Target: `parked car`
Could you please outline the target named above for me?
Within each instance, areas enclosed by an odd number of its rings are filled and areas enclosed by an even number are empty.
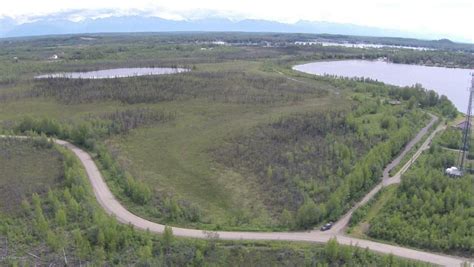
[[[333,224],[334,223],[330,222],[322,226],[320,230],[322,231],[326,231],[332,228]]]

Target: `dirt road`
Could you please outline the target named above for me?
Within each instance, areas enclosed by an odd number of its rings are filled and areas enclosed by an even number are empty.
[[[363,248],[367,247],[371,250],[383,253],[391,253],[397,256],[448,266],[458,266],[467,260],[466,259],[426,252],[365,240],[348,237],[342,234],[316,231],[300,232],[231,232],[219,231],[211,233],[219,236],[220,239],[235,240],[269,240],[292,241],[302,241],[323,243],[335,237],[339,243],[347,245],[357,245]],[[56,140],[57,143],[68,148],[77,156],[84,166],[94,191],[97,200],[107,213],[113,216],[119,221],[126,224],[131,224],[140,229],[149,230],[155,233],[162,233],[164,230],[164,225],[152,222],[135,215],[130,212],[118,202],[109,189],[104,180],[96,165],[88,153],[81,149],[65,141],[60,140]],[[197,238],[209,238],[209,232],[193,229],[189,229],[173,227],[173,233],[177,236]]]
[[[172,227],[174,235],[183,237],[200,238],[208,238],[212,235],[217,236],[221,239],[232,240],[267,240],[290,241],[304,241],[309,242],[324,243],[335,237],[340,244],[349,245],[355,245],[378,252],[402,257],[446,266],[459,266],[469,260],[461,258],[416,250],[377,242],[349,237],[344,235],[341,231],[347,223],[345,217],[351,214],[352,210],[338,222],[333,231],[329,232],[321,232],[316,230],[304,232],[228,232],[224,231],[212,232],[208,232],[200,230]],[[53,140],[58,144],[63,146],[71,150],[76,155],[83,165],[90,181],[96,198],[99,203],[106,212],[114,217],[123,224],[131,224],[137,228],[156,233],[162,233],[165,226],[160,224],[149,221],[133,214],[120,204],[109,189],[91,156],[85,151],[66,141],[60,140]],[[393,177],[385,179],[365,197],[358,205],[367,201],[379,190],[383,184],[399,181],[399,177],[428,145],[435,133],[432,133],[408,163]],[[421,139],[429,127],[426,127],[415,138]],[[431,118],[430,126],[438,119],[436,118]]]
[[[329,232],[333,234],[342,234],[347,226],[352,215],[355,210],[366,203],[371,199],[385,186],[393,184],[400,183],[401,176],[421,154],[425,150],[428,148],[436,133],[444,129],[446,127],[441,125],[434,131],[429,136],[409,160],[394,176],[390,177],[389,173],[393,168],[397,166],[406,155],[427,133],[431,127],[435,124],[438,118],[430,113],[431,118],[430,122],[425,127],[421,129],[413,139],[407,143],[401,153],[386,166],[383,172],[383,177],[380,183],[376,186],[368,193],[353,207],[335,223]]]

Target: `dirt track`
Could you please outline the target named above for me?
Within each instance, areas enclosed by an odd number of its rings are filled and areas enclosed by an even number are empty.
[[[358,208],[366,203],[371,199],[385,186],[398,183],[401,181],[401,176],[421,154],[424,150],[428,149],[431,142],[436,133],[444,129],[446,127],[442,125],[435,129],[414,154],[394,176],[390,177],[389,172],[395,167],[400,164],[401,161],[406,155],[428,132],[431,127],[435,124],[439,117],[429,114],[431,118],[430,122],[418,132],[416,136],[406,144],[401,153],[386,166],[383,172],[383,176],[381,182],[377,185],[369,192],[343,216],[335,223],[329,232],[333,234],[342,234],[348,224],[353,212]]]

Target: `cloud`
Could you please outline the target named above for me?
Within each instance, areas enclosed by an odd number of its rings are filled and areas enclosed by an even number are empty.
[[[469,27],[474,24],[474,20],[471,14],[474,10],[474,0],[434,0],[430,1],[418,0],[330,0],[295,0],[289,1],[267,0],[225,0],[201,0],[197,1],[187,0],[100,0],[65,1],[61,0],[16,0],[3,3],[0,12],[0,16],[9,16],[20,22],[25,22],[39,16],[52,16],[61,12],[67,12],[71,10],[83,10],[81,15],[73,14],[68,18],[75,21],[87,18],[98,18],[105,16],[115,16],[135,14],[143,14],[176,20],[187,20],[207,18],[211,16],[228,18],[233,20],[250,19],[263,19],[291,23],[301,20],[346,23],[383,28],[389,28],[413,32],[434,33],[459,36],[474,41],[474,35]]]

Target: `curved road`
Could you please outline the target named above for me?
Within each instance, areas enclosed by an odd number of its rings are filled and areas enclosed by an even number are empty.
[[[323,232],[316,230],[304,232],[229,232],[225,231],[209,232],[200,230],[172,227],[174,235],[183,237],[200,238],[208,238],[211,236],[217,236],[221,239],[232,240],[264,240],[287,241],[300,241],[324,243],[335,237],[340,244],[349,245],[356,245],[363,248],[368,248],[373,251],[387,254],[390,253],[396,256],[427,262],[438,265],[451,266],[459,266],[470,260],[457,257],[426,252],[367,240],[354,238],[344,235],[342,231],[346,225],[351,215],[355,208],[353,208],[337,222],[331,231]],[[132,225],[139,229],[148,230],[155,233],[162,233],[165,226],[142,218],[132,213],[122,206],[109,189],[96,164],[88,153],[74,145],[66,141],[56,139],[55,142],[69,149],[76,155],[83,165],[90,181],[96,198],[99,203],[108,214],[115,217],[119,222]],[[427,147],[437,131],[443,129],[439,126],[428,138],[407,164],[393,177],[388,177],[388,171],[382,182],[366,195],[363,200],[356,205],[357,207],[368,201],[382,186],[398,182],[400,181],[400,176],[422,152]],[[422,137],[438,118],[432,115],[432,121],[413,139],[419,141]],[[417,141],[409,143],[400,156],[394,160],[399,162],[406,153]]]

